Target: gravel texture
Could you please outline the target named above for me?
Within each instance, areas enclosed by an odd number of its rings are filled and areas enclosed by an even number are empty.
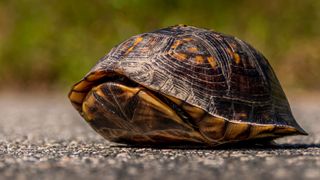
[[[109,143],[93,131],[74,110],[65,97],[53,94],[49,95],[34,94],[30,95],[3,93],[0,98],[0,179],[112,179],[219,179],[320,179],[320,104],[313,98],[308,99],[294,98],[291,102],[294,113],[299,122],[310,135],[306,137],[302,136],[283,138],[276,141],[281,145],[266,148],[260,147],[244,148],[246,147],[211,149],[172,149],[168,148],[160,149],[127,147]]]

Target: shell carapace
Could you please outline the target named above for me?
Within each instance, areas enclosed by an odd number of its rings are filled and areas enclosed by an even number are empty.
[[[253,140],[259,142],[289,135],[306,135],[307,133],[298,125],[293,116],[287,99],[275,74],[265,57],[251,46],[238,38],[205,29],[182,25],[178,25],[134,36],[113,48],[106,56],[101,59],[81,81],[75,84],[69,94],[69,98],[74,106],[92,127],[106,139],[114,142],[141,145],[184,145],[188,146],[197,145],[203,145],[214,146],[226,143]]]

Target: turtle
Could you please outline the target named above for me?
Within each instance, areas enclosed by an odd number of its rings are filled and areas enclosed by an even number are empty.
[[[260,52],[244,41],[233,36],[207,29],[184,25],[176,25],[149,32],[135,35],[111,49],[80,81],[73,86],[68,96],[73,106],[90,125],[95,131],[111,142],[130,145],[167,146],[202,146],[213,147],[240,142],[271,142],[277,138],[292,135],[308,135],[295,120],[286,96],[274,71],[266,58]]]

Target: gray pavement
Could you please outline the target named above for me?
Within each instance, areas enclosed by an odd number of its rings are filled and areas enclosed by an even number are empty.
[[[282,145],[271,148],[257,148],[193,149],[168,149],[134,148],[119,146],[109,143],[93,131],[81,118],[71,106],[64,96],[52,94],[46,95],[42,94],[24,95],[19,94],[1,93],[0,98],[0,179],[138,179],[269,179],[320,179],[320,103],[314,98],[305,99],[292,97],[291,103],[295,115],[299,122],[310,135],[306,137],[300,136],[284,138],[276,141]]]

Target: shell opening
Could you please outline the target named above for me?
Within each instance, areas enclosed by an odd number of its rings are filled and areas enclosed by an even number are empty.
[[[73,106],[81,113],[82,113],[82,104],[84,100],[87,95],[91,90],[93,88],[103,83],[108,82],[120,82],[124,84],[131,85],[129,86],[134,87],[138,86],[138,84],[124,76],[120,74],[114,72],[110,72],[98,71],[90,74],[74,85],[68,95],[69,98]]]

